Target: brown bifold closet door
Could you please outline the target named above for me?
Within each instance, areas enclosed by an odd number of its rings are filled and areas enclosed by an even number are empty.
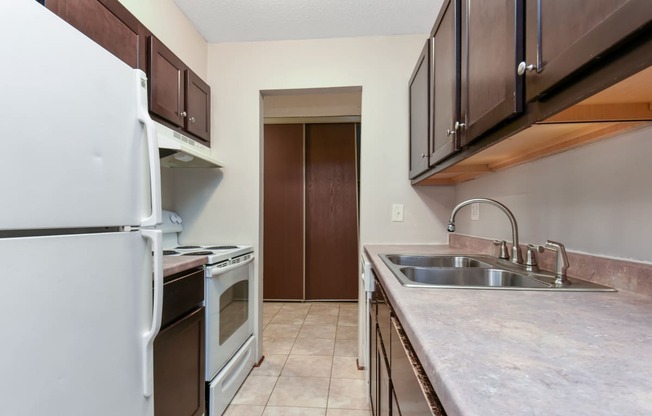
[[[268,300],[303,300],[304,241],[304,153],[303,124],[287,124],[283,125],[267,124],[264,127],[264,185],[263,266],[263,299]]]
[[[341,300],[357,298],[358,270],[357,174],[356,163],[356,138],[355,124],[306,124],[306,257],[305,300]]]

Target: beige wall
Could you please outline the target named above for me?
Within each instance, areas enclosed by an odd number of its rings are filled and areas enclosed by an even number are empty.
[[[297,41],[209,44],[208,80],[213,90],[213,143],[218,156],[226,165],[221,172],[198,172],[190,171],[175,173],[175,207],[186,220],[185,239],[196,241],[222,241],[251,243],[258,248],[260,221],[261,100],[260,91],[265,90],[362,86],[361,215],[361,243],[391,242],[395,243],[446,242],[445,219],[453,206],[454,188],[412,188],[407,178],[408,166],[408,102],[407,83],[426,36],[422,35]],[[391,222],[391,206],[394,202],[405,204],[405,222]]]
[[[172,0],[118,0],[167,46],[195,72],[203,79],[207,79],[207,42],[175,4]]]
[[[351,92],[329,92],[333,89],[327,89],[317,93],[311,93],[268,95],[263,95],[264,111],[264,118],[316,117],[335,116],[361,116],[361,91]]]
[[[361,214],[360,237],[362,243],[390,242],[394,243],[433,242],[445,243],[445,219],[454,203],[454,188],[412,188],[408,180],[408,102],[407,83],[426,36],[405,36],[298,41],[209,44],[208,80],[212,88],[212,132],[214,154],[226,164],[222,170],[180,170],[174,173],[174,208],[185,219],[183,242],[219,242],[252,244],[258,257],[255,265],[256,281],[254,285],[255,296],[262,304],[261,245],[261,152],[263,105],[261,91],[337,87],[362,87],[361,122]],[[405,203],[405,221],[394,223],[390,221],[392,203]],[[254,326],[260,331],[263,310],[259,307]],[[257,337],[257,357],[262,354],[262,339]]]
[[[560,241],[570,250],[594,254],[652,262],[652,185],[650,181],[652,177],[652,125],[623,135],[568,152],[492,174],[457,186],[456,191],[457,203],[472,197],[488,197],[501,201],[513,211],[518,223],[522,243],[541,243],[548,239]],[[470,221],[470,206],[460,211],[456,225],[459,233],[511,240],[509,222],[503,213],[485,204],[481,208],[480,221]]]

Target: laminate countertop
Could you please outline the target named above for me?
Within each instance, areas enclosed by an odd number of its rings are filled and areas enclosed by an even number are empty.
[[[374,269],[432,384],[449,416],[531,415],[652,415],[652,299],[632,292],[557,292],[493,290],[404,288],[378,255],[383,254],[428,254],[469,253],[461,249],[451,249],[445,245],[366,245],[365,250],[373,264]]]
[[[207,260],[207,256],[164,256],[163,259],[164,277],[166,277],[196,267],[206,264]]]

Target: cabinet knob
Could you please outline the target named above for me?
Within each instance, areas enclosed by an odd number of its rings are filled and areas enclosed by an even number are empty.
[[[465,123],[461,123],[458,121],[456,121],[454,127],[454,131],[457,131],[466,127]]]
[[[526,71],[532,71],[535,69],[535,65],[531,64],[529,65],[524,61],[518,64],[517,71],[518,75],[524,75]]]
[[[421,155],[422,158],[426,158],[427,156],[427,154],[423,153]]]
[[[454,135],[455,133],[455,131],[450,129],[447,129],[446,131],[446,135],[449,136]]]
[[[186,117],[187,115],[186,111],[183,111],[179,113],[181,117]]]
[[[194,117],[190,117],[189,120],[190,122],[194,123],[195,122],[195,118]]]

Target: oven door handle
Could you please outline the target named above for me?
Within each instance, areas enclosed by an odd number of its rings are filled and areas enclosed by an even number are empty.
[[[215,267],[211,267],[210,270],[210,276],[206,276],[209,277],[216,277],[219,275],[227,272],[250,263],[254,260],[254,258],[253,253],[250,258],[236,264],[232,264],[222,268]]]
[[[155,338],[159,332],[161,327],[163,299],[163,283],[162,246],[162,230],[142,229],[141,234],[145,239],[150,240],[153,253],[153,300],[151,322],[149,329],[143,334],[142,359],[143,395],[149,398],[153,393],[153,343]]]

